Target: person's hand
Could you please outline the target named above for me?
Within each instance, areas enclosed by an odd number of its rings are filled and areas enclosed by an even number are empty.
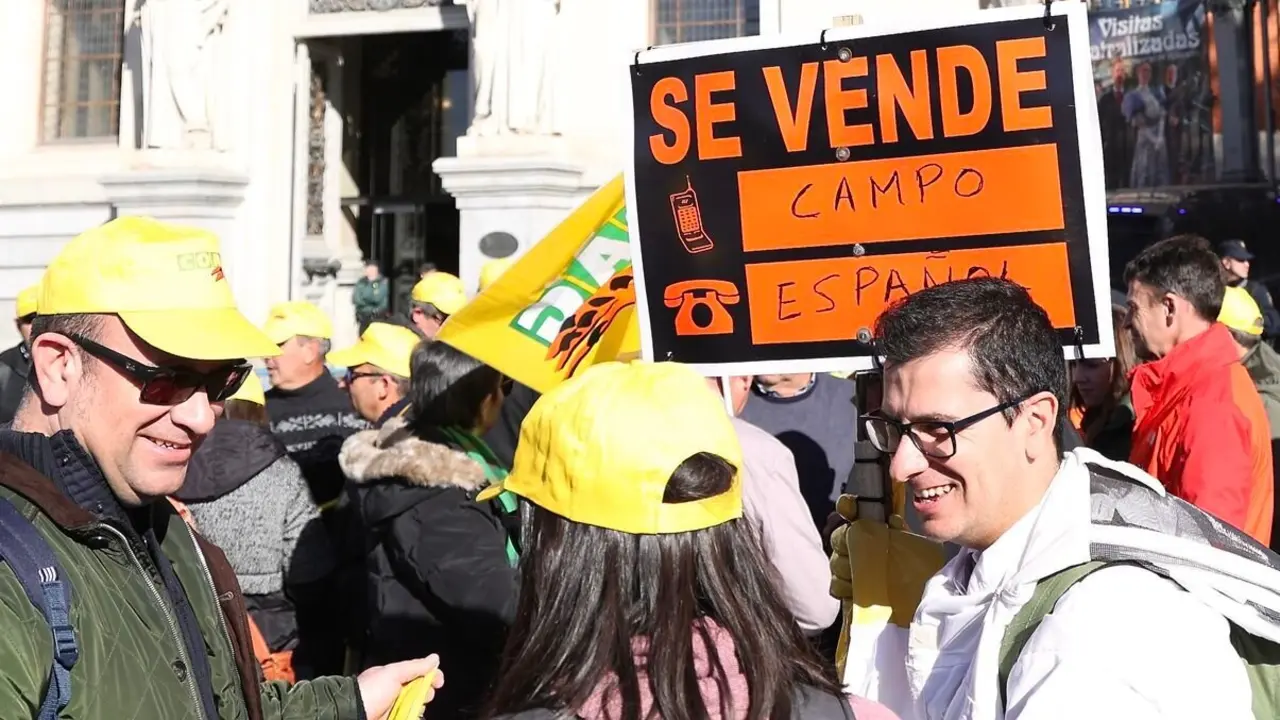
[[[439,657],[433,654],[421,659],[401,662],[368,669],[359,675],[357,679],[364,707],[366,717],[370,720],[386,720],[402,688],[409,683],[434,671],[433,689],[428,698],[429,703],[434,696],[434,689],[442,688],[444,681],[443,675],[439,670]]]

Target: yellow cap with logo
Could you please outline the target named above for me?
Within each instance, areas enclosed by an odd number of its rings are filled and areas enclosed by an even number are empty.
[[[414,350],[421,341],[421,336],[408,328],[388,323],[374,322],[369,325],[355,345],[328,353],[325,360],[332,366],[351,368],[366,364],[373,365],[391,374],[408,379],[411,374],[411,360]]]
[[[20,291],[15,300],[15,319],[21,319],[37,314],[40,290],[40,286],[37,282],[37,284],[27,287]]]
[[[38,302],[40,315],[89,314],[116,314],[135,335],[153,347],[176,357],[197,360],[227,360],[278,355],[278,348],[238,310],[222,268],[219,242],[214,234],[203,229],[173,225],[144,217],[122,217],[74,237],[53,260],[43,276]]]
[[[1263,333],[1264,322],[1260,308],[1248,291],[1241,287],[1227,287],[1218,319],[1217,320],[1230,328],[1250,335],[1259,336]]]
[[[256,373],[250,373],[246,378],[238,390],[227,399],[244,401],[265,407],[266,402],[264,388],[262,383]]]
[[[463,308],[468,301],[464,284],[457,276],[441,271],[436,271],[429,274],[418,282],[412,289],[411,297],[414,302],[429,303],[446,315],[453,315]]]
[[[572,521],[631,534],[663,534],[689,532],[709,528],[742,516],[742,452],[722,399],[709,388],[705,379],[683,364],[636,362],[630,363],[604,362],[561,384],[540,398],[523,422],[512,471],[503,483],[483,490],[478,497],[487,500],[505,490]],[[719,495],[686,503],[663,503],[663,496],[672,473],[689,458],[701,452],[716,454],[739,468],[731,489]]]
[[[495,282],[515,263],[516,259],[513,255],[509,257],[489,260],[481,267],[479,279],[479,288],[482,292]]]
[[[331,340],[333,333],[332,323],[326,314],[318,307],[308,301],[289,301],[274,305],[271,309],[263,330],[271,341],[279,345],[296,336],[303,336]]]

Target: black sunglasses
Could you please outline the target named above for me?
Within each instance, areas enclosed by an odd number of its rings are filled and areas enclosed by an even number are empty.
[[[873,412],[863,419],[868,438],[876,449],[887,454],[897,453],[902,437],[909,437],[923,455],[939,459],[950,459],[957,451],[956,434],[990,417],[1020,405],[1040,393],[1037,391],[955,421],[933,421],[903,422]]]
[[[514,388],[515,381],[511,378],[504,376],[500,384],[500,387],[504,395],[510,395]]]
[[[186,401],[198,390],[205,390],[210,402],[224,401],[237,391],[252,371],[252,366],[247,363],[226,366],[207,373],[199,373],[192,370],[160,367],[145,364],[102,345],[77,335],[66,336],[90,355],[110,365],[140,386],[140,398],[143,403],[157,405],[176,405]]]

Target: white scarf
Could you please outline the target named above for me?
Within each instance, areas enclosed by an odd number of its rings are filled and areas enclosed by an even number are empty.
[[[1280,643],[1280,597],[1280,557],[1265,551],[1239,532],[1178,499],[1169,498],[1158,481],[1134,466],[1111,461],[1084,447],[1066,455],[1042,502],[982,553],[964,550],[929,581],[911,627],[906,663],[916,717],[925,720],[1004,720],[999,685],[999,653],[1006,627],[1032,595],[1037,581],[1097,556],[1138,560],[1153,566],[1234,623],[1256,635]],[[1128,483],[1109,482],[1095,487],[1085,463],[1110,469],[1152,490],[1154,494]]]
[[[1089,475],[1075,453],[1065,455],[1059,470],[1041,502],[981,554],[965,549],[928,582],[911,627],[907,656],[907,674],[915,704],[915,716],[924,720],[982,720],[1003,718],[998,683],[999,651],[1005,628],[1031,596],[1039,580],[1058,571],[1089,560]]]

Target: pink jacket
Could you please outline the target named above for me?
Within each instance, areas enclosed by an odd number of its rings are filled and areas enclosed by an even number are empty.
[[[710,720],[742,720],[747,717],[749,705],[749,689],[746,677],[739,668],[733,641],[728,631],[707,620],[708,629],[725,674],[734,714],[732,718],[723,716],[721,712],[721,692],[700,633],[694,635],[695,670],[703,698],[709,712]],[[612,678],[607,678],[600,683],[590,699],[576,714],[584,720],[611,720],[622,716],[621,698],[616,691],[616,685]],[[648,645],[644,638],[632,641],[636,665],[640,674],[641,716],[647,717],[652,707],[652,699],[645,673]],[[848,700],[857,720],[900,720],[893,712],[883,706],[868,700],[850,696]]]

